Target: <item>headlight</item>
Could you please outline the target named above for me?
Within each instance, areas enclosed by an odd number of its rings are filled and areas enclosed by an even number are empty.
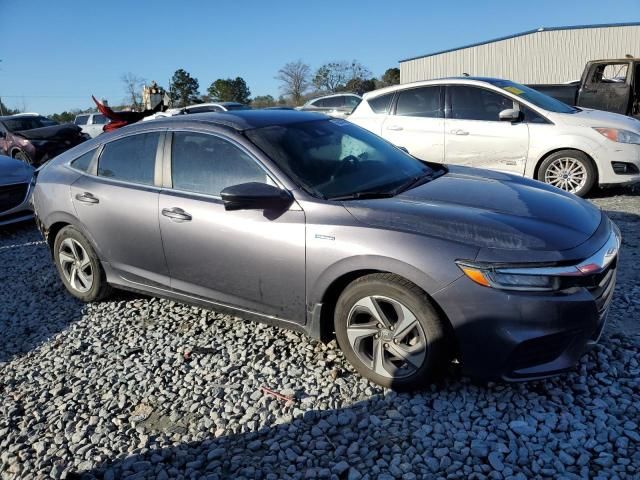
[[[483,265],[464,262],[456,262],[466,276],[475,282],[483,286],[506,290],[547,291],[557,290],[560,285],[560,279],[555,276],[545,274],[543,269],[540,270],[540,274],[531,274],[532,268],[522,269],[522,273],[518,272],[518,269],[510,268],[496,268],[490,265]]]
[[[620,143],[636,144],[640,144],[640,135],[636,133],[626,130],[613,128],[595,127],[593,129],[610,140]]]

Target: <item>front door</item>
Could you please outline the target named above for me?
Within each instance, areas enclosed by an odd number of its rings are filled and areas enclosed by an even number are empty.
[[[629,81],[629,63],[595,63],[590,66],[582,83],[582,87],[579,92],[578,105],[582,107],[597,109],[626,115],[628,112],[632,87]]]
[[[79,219],[91,233],[106,262],[123,278],[132,283],[169,288],[170,284],[158,224],[158,202],[160,187],[155,174],[156,157],[161,158],[160,151],[162,132],[136,134],[106,143],[98,159],[97,175],[83,175],[71,185],[71,197]]]
[[[385,118],[382,127],[381,136],[398,146],[404,148],[412,155],[423,160],[440,163],[444,162],[444,133],[445,123],[442,105],[442,86],[427,86],[402,90],[398,94],[395,110]]]
[[[446,163],[496,170],[523,175],[529,148],[529,132],[527,124],[523,122],[499,121],[499,111],[518,107],[517,102],[497,92],[479,87],[463,85],[447,86],[447,117],[445,121],[445,159]]]
[[[239,145],[221,136],[196,132],[174,132],[171,144],[170,188],[165,188],[160,195],[160,226],[173,289],[178,293],[194,296],[227,306],[301,323],[305,321],[305,213],[294,203],[288,211],[275,215],[270,212],[258,210],[226,211],[220,197],[220,191],[228,186],[249,182],[276,183],[255,158]]]

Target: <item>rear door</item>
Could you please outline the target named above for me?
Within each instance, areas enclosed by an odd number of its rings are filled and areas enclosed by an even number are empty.
[[[162,131],[135,134],[112,141],[104,145],[92,174],[81,175],[71,186],[72,200],[79,219],[93,238],[107,262],[126,280],[144,285],[169,287],[170,283],[162,246],[158,221],[158,203],[160,187],[160,170],[156,170],[156,159],[161,160]]]
[[[611,63],[603,63],[590,63],[582,83],[582,87],[579,92],[578,105],[582,107],[597,109],[626,115],[629,111],[630,99],[632,89],[629,63],[625,62]]]
[[[303,322],[305,318],[305,213],[294,203],[288,211],[275,215],[259,210],[226,211],[220,197],[221,190],[229,186],[249,182],[277,184],[256,158],[245,148],[229,138],[208,133],[189,131],[178,131],[173,133],[165,164],[165,187],[160,196],[160,226],[173,289],[178,293],[194,296],[228,306],[282,319]]]
[[[445,159],[446,163],[498,170],[523,175],[529,146],[529,131],[526,122],[499,121],[499,113],[504,109],[519,108],[517,102],[495,91],[471,85],[449,85],[447,89],[447,100],[445,134]]]
[[[444,132],[445,124],[443,107],[444,97],[444,88],[436,85],[412,88],[398,91],[394,110],[384,120],[381,131],[382,136],[396,145],[405,148],[413,155],[423,160],[441,163],[444,161]]]

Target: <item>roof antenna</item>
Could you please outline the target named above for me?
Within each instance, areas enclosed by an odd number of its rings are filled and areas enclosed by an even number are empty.
[[[463,72],[462,75],[464,77],[469,77],[469,74],[465,72]]]

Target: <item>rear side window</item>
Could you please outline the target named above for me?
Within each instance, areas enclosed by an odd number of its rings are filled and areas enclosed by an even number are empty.
[[[104,115],[98,114],[97,114],[93,116],[93,124],[105,124],[107,121]]]
[[[381,95],[367,100],[367,102],[371,108],[374,113],[381,114],[385,114],[389,112],[391,101],[395,93],[391,93],[389,94]]]
[[[145,185],[153,185],[156,152],[160,135],[159,133],[147,133],[134,135],[105,144],[98,163],[98,176],[110,178]]]
[[[218,196],[223,189],[229,186],[250,182],[273,183],[266,173],[251,157],[238,147],[228,141],[213,135],[185,132],[176,132],[173,134],[171,167],[173,188],[181,190]]]
[[[90,151],[73,160],[70,164],[73,168],[87,173],[95,152],[95,149]]]
[[[441,88],[437,86],[417,88],[401,91],[398,97],[396,109],[396,115],[403,116],[425,117],[440,118],[443,116],[441,105]]]
[[[345,106],[349,107],[354,108],[360,103],[361,99],[357,97],[353,96],[345,96],[344,98],[345,102]]]
[[[77,125],[86,125],[88,121],[88,115],[83,115],[81,116],[77,116],[74,123]]]

